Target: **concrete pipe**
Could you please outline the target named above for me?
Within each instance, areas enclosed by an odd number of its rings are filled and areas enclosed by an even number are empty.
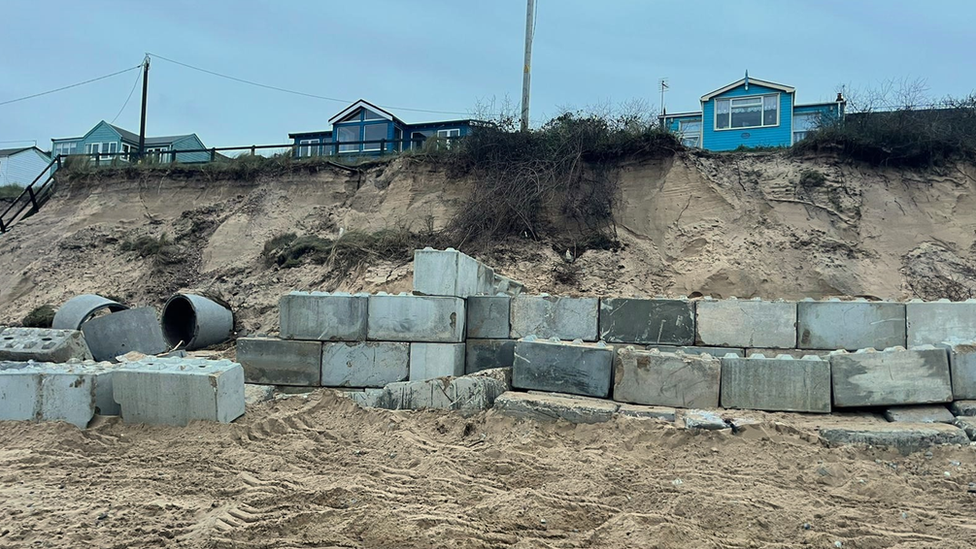
[[[90,319],[96,314],[106,309],[111,312],[116,312],[127,310],[127,306],[95,294],[82,294],[70,299],[59,308],[53,319],[52,328],[57,329],[80,330],[82,324]]]
[[[209,299],[194,294],[176,294],[169,299],[164,306],[161,321],[164,338],[171,348],[179,346],[186,350],[200,349],[226,341],[231,337],[234,324],[233,314],[228,308]]]

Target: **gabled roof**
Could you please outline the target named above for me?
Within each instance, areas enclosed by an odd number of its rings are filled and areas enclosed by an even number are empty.
[[[398,122],[402,124],[402,122],[391,113],[362,99],[360,99],[329,119],[329,123],[333,125],[360,108],[367,108],[370,110],[375,112],[387,120]]]
[[[116,132],[123,140],[138,144],[139,140],[139,135],[109,123],[103,120],[97,124],[83,136],[66,138],[55,138],[51,141],[83,140],[104,124]],[[195,136],[195,134],[180,135],[156,137],[146,137],[145,144],[149,146],[169,145],[178,140]]]
[[[27,147],[20,147],[16,148],[0,149],[0,157],[8,157],[13,156],[19,153],[30,150],[35,150],[39,154],[43,156],[48,156],[48,154],[44,151],[35,146],[31,146]]]
[[[747,83],[781,91],[785,93],[795,93],[795,88],[790,86],[748,77],[745,77],[702,96],[700,101],[706,102],[719,95],[743,85]]]

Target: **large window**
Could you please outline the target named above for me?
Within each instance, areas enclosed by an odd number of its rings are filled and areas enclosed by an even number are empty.
[[[794,114],[793,119],[793,143],[801,141],[806,138],[808,134],[819,126],[821,118],[820,113],[815,112],[811,113]]]
[[[715,100],[715,126],[716,130],[750,128],[774,126],[779,125],[779,94],[772,95],[756,96]]]
[[[383,120],[386,118],[381,115],[369,109],[364,109],[364,120],[370,121],[373,120]]]
[[[378,142],[379,140],[388,140],[388,124],[368,124],[364,126],[364,137],[363,141],[377,141],[375,143],[364,143],[363,148],[364,151],[376,151],[381,150],[382,144]]]
[[[700,145],[699,141],[702,127],[702,122],[699,120],[686,120],[684,121],[679,121],[679,134],[682,144],[687,147],[699,147]]]
[[[307,157],[316,156],[319,154],[318,147],[313,146],[320,142],[316,139],[304,139],[299,141],[299,157]]]
[[[354,125],[350,126],[339,126],[336,131],[337,141],[340,143],[339,148],[339,153],[348,152],[358,152],[360,149],[360,144],[356,142],[360,141],[360,125]],[[344,144],[352,142],[354,144]]]
[[[55,146],[55,155],[67,155],[76,154],[77,150],[77,142],[64,142],[62,143],[57,143]]]

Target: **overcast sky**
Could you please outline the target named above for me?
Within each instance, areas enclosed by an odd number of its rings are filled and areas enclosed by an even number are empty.
[[[345,100],[365,99],[388,108],[407,122],[459,118],[490,98],[520,99],[525,15],[525,0],[422,0],[318,1],[200,0],[67,2],[63,1],[4,0],[4,30],[0,35],[0,102],[90,79],[138,65],[147,52],[220,73],[303,92]],[[697,110],[699,96],[742,77],[745,70],[753,77],[796,86],[798,103],[832,100],[840,84],[871,89],[890,79],[924,79],[932,96],[969,94],[976,87],[973,24],[976,17],[976,1],[821,0],[665,1],[636,0],[539,0],[532,75],[532,117],[535,125],[558,112],[558,107],[581,107],[644,98],[655,111],[659,108],[658,80],[669,77],[668,111]],[[288,132],[328,128],[327,120],[346,104],[261,89],[188,69],[157,58],[151,65],[149,84],[148,135],[197,132],[208,147],[287,142]],[[140,88],[118,115],[137,78],[137,70],[77,88],[0,107],[0,141],[31,140],[48,150],[51,138],[81,135],[103,118],[138,133]],[[396,107],[446,112],[411,112]]]

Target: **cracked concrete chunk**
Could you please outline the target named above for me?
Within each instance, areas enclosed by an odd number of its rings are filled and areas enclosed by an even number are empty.
[[[606,422],[611,420],[618,407],[616,403],[609,401],[593,399],[584,399],[551,394],[533,394],[512,392],[510,391],[503,394],[495,400],[495,409],[501,414],[519,418],[540,421],[556,421],[560,419],[573,423],[589,424]]]
[[[938,423],[915,424],[909,423],[872,423],[860,425],[854,424],[836,428],[820,429],[820,436],[832,445],[860,444],[878,446],[893,447],[906,454],[943,444],[956,444],[969,445],[970,439],[963,430],[955,426]]]
[[[890,422],[925,423],[943,423],[952,424],[955,418],[952,414],[945,406],[940,405],[909,406],[887,408],[884,413],[885,418]]]

